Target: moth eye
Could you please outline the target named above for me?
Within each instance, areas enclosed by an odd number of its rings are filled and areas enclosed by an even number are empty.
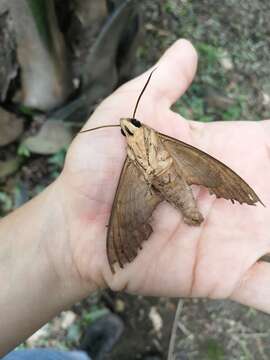
[[[128,129],[129,128],[125,126],[125,129],[127,133],[131,136],[133,136],[133,133]]]
[[[132,120],[131,118],[131,122],[135,127],[140,128],[141,126],[141,122],[133,118]]]
[[[126,137],[126,135],[121,127],[121,134]]]

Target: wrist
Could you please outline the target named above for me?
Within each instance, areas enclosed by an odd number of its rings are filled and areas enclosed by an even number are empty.
[[[58,287],[58,291],[66,306],[80,300],[97,289],[95,274],[98,270],[90,261],[86,265],[90,269],[85,277],[85,272],[81,270],[80,261],[84,253],[89,253],[90,258],[94,256],[89,245],[93,236],[90,226],[87,232],[86,250],[81,253],[78,249],[81,240],[80,237],[83,230],[79,225],[80,220],[78,215],[79,211],[77,203],[77,195],[67,182],[62,173],[55,182],[46,189],[46,198],[47,208],[45,212],[48,216],[46,227],[49,226],[48,234],[44,239],[44,248],[47,255],[48,261],[54,271],[59,283]]]
[[[1,318],[0,331],[2,335],[0,341],[0,356],[10,350],[58,313],[67,304],[69,294],[64,292],[57,270],[48,250],[50,245],[54,245],[56,235],[62,243],[65,234],[61,231],[57,230],[56,225],[59,219],[59,213],[55,213],[55,202],[51,200],[54,189],[53,184],[34,199],[1,220],[0,225],[0,275],[1,291],[0,298]]]
[[[44,220],[41,231],[42,233],[41,246],[45,255],[48,266],[48,271],[56,280],[56,287],[55,292],[57,297],[61,302],[61,304],[64,308],[83,298],[96,288],[92,283],[84,281],[79,272],[74,257],[74,243],[73,245],[74,232],[72,224],[72,219],[70,219],[70,209],[71,205],[69,201],[69,196],[60,175],[58,179],[53,183],[40,195],[43,208]]]
[[[68,224],[65,218],[65,213],[61,200],[61,182],[56,181],[38,196],[0,221],[0,279],[1,287],[0,300],[1,318],[0,331],[2,335],[0,339],[0,357],[13,348],[61,311],[90,292],[88,287],[82,285],[76,273],[69,244],[70,237]]]

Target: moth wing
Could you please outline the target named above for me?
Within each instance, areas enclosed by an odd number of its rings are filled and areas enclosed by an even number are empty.
[[[159,133],[162,142],[167,150],[179,166],[189,185],[193,184],[206,186],[209,190],[210,194],[214,193],[218,199],[219,198],[230,199],[232,202],[237,201],[241,204],[246,203],[253,206],[257,201],[264,205],[253,190],[243,179],[227,166],[218,160],[206,153],[190,145],[178,140]]]
[[[107,252],[108,260],[112,271],[114,273],[113,264],[117,262],[122,268],[125,263],[130,262],[137,256],[138,249],[141,249],[141,245],[143,241],[147,240],[152,232],[152,228],[149,222],[152,214],[157,205],[163,200],[156,192],[152,191],[140,172],[130,159],[127,157],[124,164],[120,177],[114,200],[109,223],[107,237]]]

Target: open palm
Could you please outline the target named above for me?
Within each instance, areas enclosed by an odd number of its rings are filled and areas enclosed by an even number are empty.
[[[106,254],[106,234],[111,208],[121,169],[126,155],[125,146],[125,139],[121,134],[119,128],[110,128],[77,135],[69,150],[65,167],[58,181],[61,186],[62,202],[69,231],[68,244],[65,248],[72,260],[72,264],[78,275],[78,280],[85,284],[90,283],[96,287],[109,286],[113,289],[151,295],[184,296],[230,297],[242,302],[270,311],[270,306],[264,298],[270,296],[270,287],[265,286],[266,279],[270,277],[270,265],[264,262],[256,263],[259,258],[270,251],[270,238],[269,233],[270,215],[268,207],[233,204],[228,201],[210,196],[207,190],[200,187],[194,188],[200,210],[206,219],[198,228],[184,224],[181,214],[167,203],[162,203],[153,214],[153,234],[144,244],[136,259],[123,269],[116,269],[116,275],[111,273]],[[157,65],[158,67],[140,103],[136,117],[142,122],[165,134],[178,138],[203,150],[222,161],[244,178],[267,206],[270,202],[270,194],[268,187],[270,176],[270,166],[268,149],[270,125],[267,120],[261,123],[241,122],[202,124],[188,121],[170,110],[171,105],[184,93],[192,80],[196,69],[197,57],[193,47],[186,40],[179,40],[166,52]],[[148,76],[148,72],[121,87],[101,104],[86,124],[84,129],[107,124],[118,124],[121,117],[131,117],[136,100]]]

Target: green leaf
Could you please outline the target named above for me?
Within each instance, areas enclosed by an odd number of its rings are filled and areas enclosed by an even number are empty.
[[[205,57],[207,61],[211,64],[216,63],[218,60],[221,54],[221,53],[220,49],[209,44],[203,43],[199,43],[198,45],[197,43],[197,48],[202,57]]]
[[[224,350],[221,344],[215,339],[207,339],[203,345],[202,346],[202,358],[209,360],[223,360],[224,358]]]
[[[9,195],[4,192],[1,192],[0,190],[0,212],[3,212],[4,214],[8,212],[12,209],[12,199]]]
[[[99,308],[90,311],[90,312],[83,314],[83,320],[87,325],[109,313],[109,310],[105,308],[103,308],[97,309]]]
[[[57,167],[62,168],[64,164],[66,153],[66,149],[62,149],[53,155],[49,157],[48,162],[50,164],[57,165]]]
[[[13,208],[17,208],[27,201],[28,199],[27,193],[22,183],[18,182],[15,186],[12,191],[13,204]]]
[[[23,144],[25,143],[21,143],[18,148],[17,150],[17,154],[23,157],[30,157],[31,154],[30,151],[26,145]]]
[[[223,119],[226,120],[239,120],[241,117],[242,110],[240,105],[236,104],[236,105],[231,106],[227,108],[227,109],[223,114]]]
[[[41,184],[37,185],[36,185],[34,189],[34,194],[36,195],[40,193],[44,190],[46,186],[44,185],[39,185]]]
[[[21,113],[24,115],[28,116],[33,117],[35,113],[35,111],[31,108],[22,104],[20,104],[19,107],[20,114]]]

